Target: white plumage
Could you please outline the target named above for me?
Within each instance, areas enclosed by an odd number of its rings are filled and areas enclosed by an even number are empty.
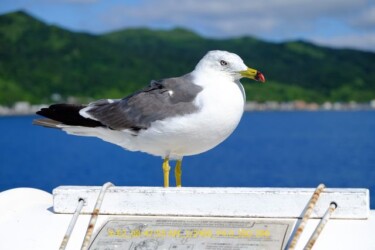
[[[158,100],[165,102],[172,102],[177,95],[184,96],[189,93],[190,84],[198,89],[189,100],[183,97],[177,101],[178,105],[185,105],[177,112],[171,111],[175,106],[170,106],[164,111],[172,114],[163,116],[163,110],[154,110],[161,113],[162,118],[152,120],[145,129],[134,130],[134,126],[124,126],[113,130],[110,118],[102,118],[103,114],[94,110],[101,108],[103,101],[91,104],[79,110],[79,115],[85,118],[102,123],[107,126],[95,126],[91,127],[67,124],[63,121],[55,126],[70,134],[85,136],[94,136],[132,151],[140,151],[164,158],[166,162],[170,159],[181,161],[184,156],[195,155],[211,149],[221,143],[232,133],[239,123],[244,110],[245,98],[244,88],[239,81],[243,76],[264,82],[264,76],[258,71],[248,68],[240,57],[235,54],[224,51],[211,51],[203,57],[189,77],[190,81],[183,80],[179,88],[173,89],[173,86],[178,86],[176,82],[170,89],[165,85],[168,97],[162,96],[163,92],[158,93]],[[132,107],[128,105],[121,111],[130,113]],[[106,105],[112,105],[121,100],[108,100]],[[184,111],[185,106],[191,111]],[[153,104],[145,102],[145,106]],[[163,165],[163,168],[170,168]],[[147,116],[142,119],[147,120]]]

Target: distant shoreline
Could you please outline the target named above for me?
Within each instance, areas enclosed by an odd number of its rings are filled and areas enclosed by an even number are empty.
[[[333,103],[329,102],[326,102],[322,104],[314,103],[310,103],[303,101],[279,102],[272,101],[268,101],[263,103],[257,102],[246,102],[245,107],[245,111],[249,112],[256,111],[323,111],[375,111],[375,100],[367,103],[361,103],[351,102],[347,103],[343,102],[337,102]],[[36,112],[42,108],[48,106],[48,104],[43,104],[33,105],[27,102],[16,102],[13,106],[9,107],[3,106],[0,105],[0,116],[14,116],[35,115]]]
[[[360,111],[371,110],[375,111],[375,99],[367,103],[358,103],[353,101],[351,102],[325,102],[320,104],[313,102],[309,103],[304,101],[296,100],[297,101],[286,102],[282,102],[268,101],[263,103],[255,102],[247,102],[245,105],[245,111]]]

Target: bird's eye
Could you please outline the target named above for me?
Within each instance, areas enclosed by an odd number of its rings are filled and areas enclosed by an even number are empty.
[[[228,63],[226,61],[222,60],[221,59],[220,63],[222,66],[226,66]]]

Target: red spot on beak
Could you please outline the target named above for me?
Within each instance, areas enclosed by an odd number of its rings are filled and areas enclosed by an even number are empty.
[[[262,73],[258,71],[255,77],[255,80],[259,81],[263,83],[265,82],[265,78],[263,74]]]

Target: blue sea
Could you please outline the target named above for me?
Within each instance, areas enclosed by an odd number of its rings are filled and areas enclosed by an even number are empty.
[[[184,158],[183,165],[183,186],[234,187],[315,187],[322,182],[328,187],[350,187],[370,189],[371,199],[371,207],[375,209],[375,112],[371,111],[326,112],[246,112],[238,128],[226,141],[214,149],[202,154]],[[155,157],[142,153],[129,152],[95,138],[71,136],[55,129],[48,129],[31,125],[34,116],[25,116],[21,117],[0,117],[0,191],[17,187],[32,187],[50,191],[60,185],[101,185],[108,181],[120,186],[162,186],[161,158]]]

